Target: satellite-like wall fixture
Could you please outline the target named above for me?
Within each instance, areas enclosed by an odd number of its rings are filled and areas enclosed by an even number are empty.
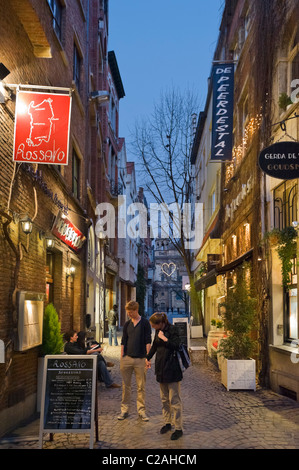
[[[90,96],[90,100],[97,100],[98,105],[99,104],[103,104],[109,101],[110,97],[110,95],[108,91],[102,91],[98,90],[98,91],[91,92]]]

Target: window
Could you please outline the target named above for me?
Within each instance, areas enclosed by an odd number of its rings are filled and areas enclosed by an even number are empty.
[[[282,45],[280,53],[280,59],[277,66],[277,84],[278,98],[285,93],[289,98],[294,91],[294,80],[299,80],[299,26],[293,32],[291,41],[285,42]],[[282,108],[284,111],[285,109],[283,106]],[[294,101],[294,98],[291,99]]]
[[[214,189],[210,195],[209,198],[209,216],[211,217],[214,213],[216,209],[216,190]]]
[[[250,16],[249,10],[248,10],[245,16],[244,22],[245,36],[245,40],[248,36],[251,25],[251,14]]]
[[[78,199],[80,198],[80,160],[74,149],[73,153],[72,162],[72,191],[75,197]]]
[[[292,81],[296,79],[299,79],[299,28],[298,28],[295,34],[291,44],[290,53],[290,81]]]
[[[46,294],[47,302],[49,303],[53,303],[54,301],[54,254],[51,252],[47,250],[46,259]]]
[[[78,92],[80,92],[80,78],[81,64],[82,60],[77,46],[75,43],[74,48],[73,68],[73,79],[77,88]]]
[[[291,288],[287,291],[285,291],[285,303],[284,320],[285,326],[284,331],[285,341],[290,342],[298,339],[298,322],[297,299],[297,258],[295,257],[292,262],[292,268],[291,277],[292,281]]]
[[[60,41],[61,41],[62,37],[62,6],[59,0],[48,0],[48,3],[50,7],[53,17],[53,27]]]
[[[112,128],[115,133],[116,131],[116,113],[117,115],[116,105],[111,93],[110,105],[109,114],[109,116],[111,127]]]
[[[291,180],[283,183],[274,190],[274,227],[281,230],[282,229],[292,225],[292,221],[297,221],[297,185]]]

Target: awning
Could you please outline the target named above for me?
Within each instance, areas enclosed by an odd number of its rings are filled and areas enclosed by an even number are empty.
[[[213,269],[204,276],[195,282],[195,287],[197,291],[207,288],[217,283],[217,276],[221,274],[225,274],[227,272],[231,271],[249,259],[253,256],[253,248],[247,252],[230,263],[218,268]]]
[[[253,247],[251,250],[247,251],[247,252],[230,263],[218,268],[217,270],[217,274],[223,274],[234,269],[244,262],[251,258],[253,255]]]
[[[197,291],[207,288],[217,283],[217,271],[216,269],[212,269],[212,270],[195,282],[195,287]]]

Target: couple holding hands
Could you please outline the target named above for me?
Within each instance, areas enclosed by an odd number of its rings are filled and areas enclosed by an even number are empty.
[[[175,352],[179,348],[180,340],[177,328],[169,323],[166,313],[154,313],[148,320],[140,316],[138,311],[139,307],[138,302],[131,301],[126,304],[126,312],[129,319],[124,325],[121,343],[121,356],[120,367],[123,383],[121,413],[117,418],[121,421],[128,416],[131,398],[131,381],[133,372],[135,373],[137,388],[137,410],[140,417],[144,422],[149,420],[145,411],[145,392],[146,372],[151,366],[151,359],[156,353],[155,364],[155,371],[156,379],[160,386],[160,395],[162,403],[162,412],[164,424],[159,433],[164,434],[172,429],[172,416],[175,429],[171,436],[171,440],[176,440],[183,435],[182,424],[182,406],[180,392],[180,383],[183,376]],[[151,340],[151,328],[156,329],[153,344]]]

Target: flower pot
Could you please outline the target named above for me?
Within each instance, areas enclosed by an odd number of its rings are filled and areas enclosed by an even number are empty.
[[[221,364],[221,381],[228,391],[231,390],[252,390],[256,391],[256,363],[254,359],[250,359],[244,360],[240,359],[238,360],[222,359]]]

